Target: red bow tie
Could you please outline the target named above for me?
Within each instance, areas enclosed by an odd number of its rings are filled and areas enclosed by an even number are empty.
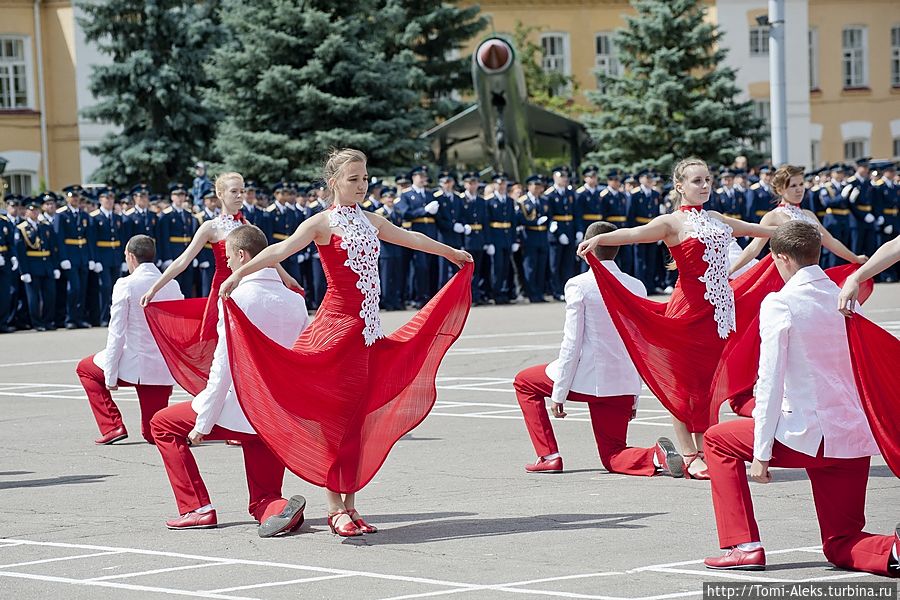
[[[686,212],[694,210],[694,211],[698,211],[703,210],[702,206],[692,205],[681,205],[678,210]]]

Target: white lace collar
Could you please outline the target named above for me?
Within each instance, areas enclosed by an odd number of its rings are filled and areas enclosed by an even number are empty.
[[[385,337],[381,324],[379,312],[380,292],[379,264],[380,244],[375,227],[363,213],[358,205],[349,206],[335,205],[329,212],[329,227],[342,229],[340,247],[347,252],[347,259],[344,264],[358,276],[357,288],[362,292],[363,298],[359,315],[364,321],[363,337],[367,346],[374,344],[375,340]]]
[[[706,292],[703,297],[714,307],[714,316],[719,337],[723,339],[727,338],[732,331],[736,331],[736,322],[733,290],[729,283],[728,270],[729,266],[728,249],[733,237],[733,229],[724,222],[711,218],[704,209],[686,211],[686,222],[690,227],[689,237],[698,239],[704,245],[703,260],[709,265],[703,275],[697,279],[706,284]]]
[[[245,224],[244,220],[239,220],[233,215],[226,215],[225,213],[221,213],[212,220],[214,228],[220,232],[223,239],[233,230]]]
[[[792,220],[800,220],[818,226],[818,221],[806,213],[801,209],[798,206],[787,203],[782,203],[775,210],[784,213]]]

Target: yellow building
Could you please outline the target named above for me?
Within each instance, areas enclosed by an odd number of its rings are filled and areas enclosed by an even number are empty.
[[[812,166],[869,156],[900,159],[900,15],[896,0],[786,0],[785,28],[788,79],[787,83],[789,160],[794,163]],[[477,2],[490,18],[489,31],[512,34],[517,22],[543,27],[532,35],[544,50],[544,68],[556,69],[575,78],[579,91],[573,100],[586,104],[585,91],[596,89],[596,69],[618,72],[611,32],[624,25],[623,14],[635,12],[625,0],[484,0]],[[767,0],[711,0],[706,3],[710,20],[717,23],[724,33],[723,43],[730,49],[726,62],[737,70],[737,83],[745,99],[753,99],[761,116],[769,118],[769,77],[768,30],[756,20],[767,13]],[[468,51],[473,50],[478,41],[474,39]]]
[[[42,188],[57,189],[86,180],[86,173],[97,166],[97,160],[87,154],[86,146],[97,141],[108,128],[83,122],[79,117],[79,109],[93,101],[86,88],[90,65],[99,61],[96,51],[86,44],[75,17],[76,10],[70,1],[40,0],[4,0],[0,5],[0,156],[8,162],[3,176],[6,192],[33,194]]]

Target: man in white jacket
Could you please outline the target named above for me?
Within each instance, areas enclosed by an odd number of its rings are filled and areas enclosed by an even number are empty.
[[[563,464],[545,405],[545,398],[550,396],[554,418],[565,418],[564,403],[568,400],[586,402],[590,412],[592,426],[602,464],[609,472],[649,476],[662,472],[677,477],[683,476],[683,460],[668,438],[659,438],[657,446],[649,448],[631,448],[626,443],[628,423],[632,416],[641,387],[640,377],[610,317],[592,271],[570,278],[565,285],[566,316],[563,340],[558,359],[548,365],[537,365],[521,371],[515,378],[514,386],[530,437],[538,456],[537,463],[526,465],[526,471],[532,473],[557,473],[563,471]],[[635,295],[647,297],[646,289],[640,281],[622,272],[614,261],[618,250],[617,246],[598,246],[594,253],[603,265]],[[617,229],[613,224],[599,221],[590,225],[585,232],[585,240]]]
[[[783,289],[764,298],[760,314],[761,351],[752,420],[740,419],[719,424],[707,430],[704,443],[709,470],[720,546],[727,551],[723,555],[709,558],[704,563],[711,569],[765,570],[766,560],[753,510],[745,463],[751,461],[750,477],[760,484],[771,482],[770,466],[806,469],[809,477],[826,559],[837,567],[899,577],[897,550],[900,529],[890,536],[865,533],[865,497],[871,456],[879,453],[856,388],[843,315],[834,310],[840,290],[818,265],[822,239],[817,227],[795,219],[778,227],[770,241],[774,262],[786,283]]]
[[[243,451],[250,498],[248,511],[260,524],[258,532],[262,538],[297,529],[302,523],[306,500],[301,495],[285,500],[281,494],[285,467],[259,438],[240,407],[233,387],[225,333],[224,314],[220,303],[217,342],[207,387],[190,402],[179,403],[159,412],[151,422],[153,437],[159,450],[176,498],[180,516],[166,522],[168,529],[213,528],[217,526],[217,516],[189,446],[198,444],[204,440],[239,440]],[[235,303],[265,335],[285,347],[291,347],[308,323],[308,316],[303,296],[285,287],[275,268],[266,268],[244,278],[231,296]],[[226,239],[226,253],[229,268],[235,269],[249,261],[267,246],[266,236],[256,226],[246,225],[233,230]]]
[[[175,382],[148,327],[140,299],[160,277],[160,272],[154,264],[156,253],[154,240],[146,235],[136,235],[129,240],[125,249],[125,259],[130,274],[116,281],[113,290],[106,347],[101,352],[81,360],[76,371],[85,390],[101,434],[95,444],[110,444],[128,437],[121,414],[110,393],[120,387],[135,387],[140,402],[142,435],[149,443],[153,443],[150,431],[150,420],[156,412],[166,407]],[[179,287],[169,283],[156,295],[155,301],[184,299]]]

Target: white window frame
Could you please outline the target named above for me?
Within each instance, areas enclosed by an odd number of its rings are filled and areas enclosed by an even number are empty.
[[[867,87],[869,83],[868,70],[868,27],[859,25],[853,25],[842,28],[842,55],[841,76],[843,89],[862,88]],[[859,33],[859,44],[848,47],[847,38],[850,33]]]
[[[869,139],[857,137],[858,138],[851,138],[844,140],[844,160],[850,162],[854,161],[859,158],[864,157],[869,155]],[[848,145],[854,145],[850,147],[858,145],[857,152],[848,152]]]
[[[757,145],[757,150],[765,155],[771,154],[771,101],[767,99],[757,100],[752,100],[755,115],[763,120],[764,126],[767,134]]]
[[[891,82],[892,87],[900,87],[900,25],[894,25],[891,29],[891,54],[890,56]]]
[[[749,53],[751,57],[764,57],[769,55],[769,26],[753,26],[749,28],[748,43],[749,41]]]
[[[25,70],[25,105],[0,107],[0,112],[4,111],[23,110],[35,110],[35,100],[33,91],[34,83],[31,36],[11,35],[0,35],[0,44],[10,41],[16,41],[22,43],[23,54]],[[10,76],[10,84],[13,80]],[[6,62],[1,60],[0,62]]]
[[[26,171],[12,171],[3,173],[2,177],[4,181],[4,186],[3,194],[12,193],[24,196],[31,196],[36,189],[35,181],[38,173]],[[28,189],[24,189],[23,185],[27,179]]]
[[[553,31],[542,33],[540,37],[540,44],[542,52],[541,65],[545,72],[553,70],[561,73],[566,76],[571,76],[571,55],[569,37],[568,32]],[[557,38],[561,46],[561,54],[554,54],[548,57],[545,51],[545,41],[552,38]],[[564,95],[570,86],[566,86],[554,92],[558,95]]]
[[[595,61],[594,70],[595,76],[599,73],[603,73],[610,76],[615,76],[619,74],[619,64],[616,55],[614,39],[614,32],[610,31],[602,31],[595,34],[594,39]],[[597,49],[601,44],[601,40],[606,47],[606,52],[602,53]],[[602,91],[602,86],[597,76],[597,89]]]
[[[819,37],[817,28],[810,28],[808,32],[809,58],[809,86],[810,90],[815,90],[819,89]]]
[[[821,163],[821,140],[817,139],[810,139],[810,147],[811,167],[814,169],[818,167]]]

